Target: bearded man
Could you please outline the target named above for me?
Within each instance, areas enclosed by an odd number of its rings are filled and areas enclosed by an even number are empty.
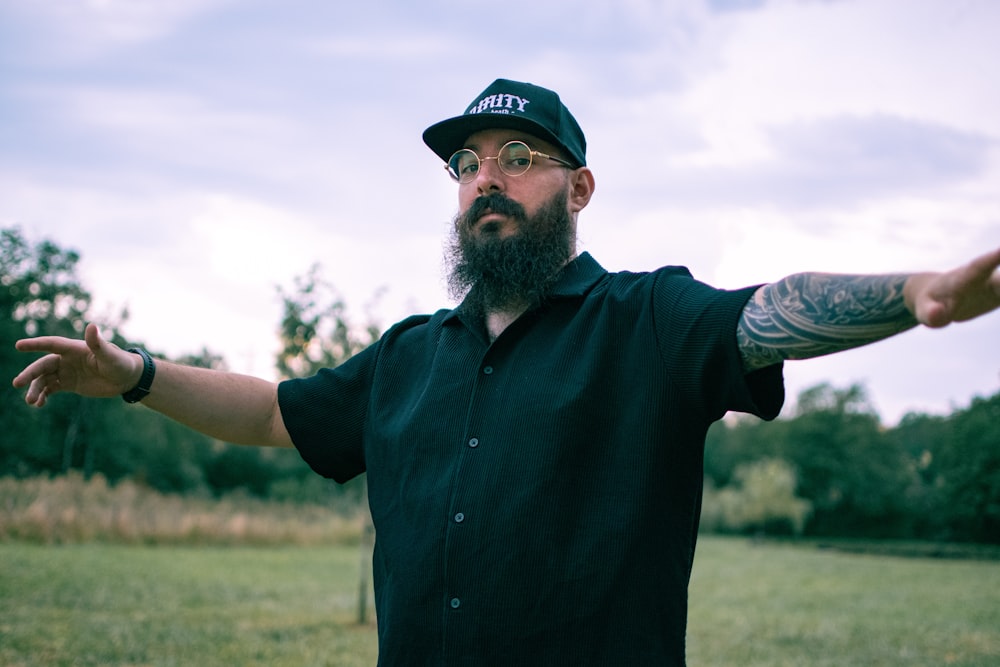
[[[783,403],[783,362],[836,352],[883,339],[921,324],[939,327],[1000,308],[1000,248],[950,272],[889,275],[797,274],[771,284],[722,291],[695,280],[684,267],[667,267],[648,273],[609,273],[575,245],[578,217],[595,191],[582,130],[556,92],[500,78],[474,99],[464,113],[428,127],[423,138],[458,184],[459,211],[448,248],[450,286],[461,305],[396,323],[373,345],[338,367],[276,385],[261,379],[155,361],[143,350],[120,350],[89,325],[83,341],[46,337],[19,341],[18,350],[48,352],[13,380],[38,407],[59,390],[104,397],[121,394],[225,442],[295,447],[317,473],[344,482],[365,472],[377,538],[373,562],[381,665],[631,665],[683,665],[688,586],[699,520],[704,439],[709,425],[731,410],[774,419]]]

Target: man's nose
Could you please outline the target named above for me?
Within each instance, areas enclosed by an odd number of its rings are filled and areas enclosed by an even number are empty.
[[[497,157],[481,159],[480,166],[475,178],[477,190],[480,193],[503,191],[505,174],[499,169],[499,162]]]

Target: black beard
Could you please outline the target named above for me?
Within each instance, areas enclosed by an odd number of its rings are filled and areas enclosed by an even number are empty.
[[[492,312],[515,308],[530,308],[539,304],[547,297],[561,270],[572,257],[573,248],[572,221],[567,208],[567,196],[564,191],[553,196],[534,216],[528,216],[521,205],[497,192],[477,198],[466,212],[455,217],[453,231],[446,250],[446,262],[449,268],[448,285],[451,296],[459,300],[464,298],[463,307],[482,317]],[[478,238],[473,232],[475,222],[486,209],[510,217],[517,223],[518,231],[510,237],[502,239],[481,230]]]

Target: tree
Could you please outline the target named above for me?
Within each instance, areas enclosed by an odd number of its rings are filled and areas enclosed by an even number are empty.
[[[946,513],[946,523],[951,527],[947,536],[952,539],[973,540],[1000,544],[1000,392],[989,399],[975,398],[968,409],[953,414],[949,421],[951,425],[950,432],[942,439],[933,456],[934,486],[938,493],[937,505]]]
[[[799,472],[798,494],[812,502],[814,511],[810,531],[822,534],[847,534],[883,537],[899,536],[905,529],[905,496],[915,479],[915,472],[901,448],[886,436],[878,416],[868,400],[864,387],[856,384],[840,391],[824,383],[803,392],[799,398],[797,416],[789,422],[783,458],[793,464]]]
[[[953,534],[953,508],[949,507],[940,481],[943,464],[947,461],[942,456],[942,451],[952,439],[953,418],[913,413],[904,416],[896,427],[884,435],[903,454],[912,472],[912,481],[904,496],[906,512],[907,531],[910,537],[935,540],[950,539]]]
[[[6,335],[16,332],[17,337],[41,335],[80,335],[86,323],[84,317],[90,306],[91,296],[80,284],[76,275],[76,266],[80,258],[76,251],[62,249],[50,240],[44,240],[32,245],[23,237],[19,228],[0,229],[0,308]]]
[[[84,316],[90,306],[91,296],[80,284],[75,271],[80,256],[76,251],[63,249],[47,239],[31,245],[17,227],[0,229],[0,369],[8,379],[23,367],[24,356],[14,350],[14,342],[19,338],[36,335],[79,335],[84,325]],[[0,400],[3,406],[0,417],[0,473],[22,476],[65,467],[72,458],[72,452],[85,420],[86,402],[82,399],[55,402],[47,414],[41,415],[27,407],[8,381],[0,384]]]
[[[284,309],[279,335],[282,343],[282,349],[276,361],[276,367],[282,379],[308,376],[325,367],[335,367],[375,341],[379,335],[379,328],[371,322],[360,331],[346,319],[344,302],[331,284],[322,277],[319,265],[313,265],[305,276],[299,276],[294,279],[294,290],[289,293],[278,287]]]

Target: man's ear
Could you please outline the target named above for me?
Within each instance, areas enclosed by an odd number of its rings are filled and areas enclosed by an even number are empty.
[[[586,207],[594,191],[595,185],[595,180],[593,174],[589,168],[585,167],[581,167],[570,173],[568,204],[571,213],[576,213]]]

